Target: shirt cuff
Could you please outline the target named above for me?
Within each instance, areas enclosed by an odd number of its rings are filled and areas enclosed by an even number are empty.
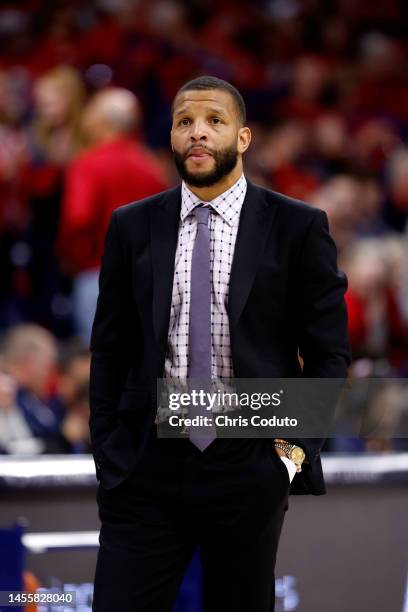
[[[285,456],[280,456],[280,458],[284,463],[288,471],[290,481],[291,483],[294,477],[297,472],[297,467],[295,463]]]

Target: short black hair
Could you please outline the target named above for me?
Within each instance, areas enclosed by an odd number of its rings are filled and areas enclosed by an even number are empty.
[[[187,91],[196,90],[203,90],[201,91],[217,89],[225,91],[230,94],[234,101],[239,119],[243,126],[246,124],[246,106],[243,98],[240,92],[229,82],[213,76],[204,75],[189,81],[182,86],[178,91],[174,99],[172,107],[172,115],[174,111],[174,102],[178,96],[180,94]]]

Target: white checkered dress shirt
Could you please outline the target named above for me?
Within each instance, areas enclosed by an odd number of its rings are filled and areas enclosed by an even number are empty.
[[[175,259],[175,268],[168,338],[168,349],[165,362],[165,378],[184,380],[188,375],[189,317],[191,262],[197,227],[195,215],[191,214],[194,208],[201,203],[210,205],[212,209],[209,222],[210,236],[210,248],[212,283],[211,288],[212,371],[212,378],[232,378],[233,374],[228,317],[227,310],[230,275],[241,209],[246,193],[247,183],[243,174],[233,186],[210,202],[202,202],[183,182],[182,189],[181,219],[178,236],[178,242]]]

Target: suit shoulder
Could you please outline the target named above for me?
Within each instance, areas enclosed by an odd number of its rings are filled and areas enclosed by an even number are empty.
[[[308,203],[303,201],[272,190],[264,187],[256,186],[262,193],[267,202],[272,205],[279,205],[280,214],[288,217],[294,220],[295,218],[305,223],[309,223],[325,214],[321,209]]]

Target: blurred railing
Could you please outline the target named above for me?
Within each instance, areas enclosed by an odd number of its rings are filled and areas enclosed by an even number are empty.
[[[87,487],[97,484],[93,459],[90,455],[74,456],[45,455],[34,458],[18,458],[11,456],[3,456],[0,460],[0,488],[14,487],[18,488],[46,486],[82,486]],[[332,455],[322,454],[322,461],[325,480],[328,485],[337,484],[392,483],[408,483],[408,453],[389,453],[339,454]]]

